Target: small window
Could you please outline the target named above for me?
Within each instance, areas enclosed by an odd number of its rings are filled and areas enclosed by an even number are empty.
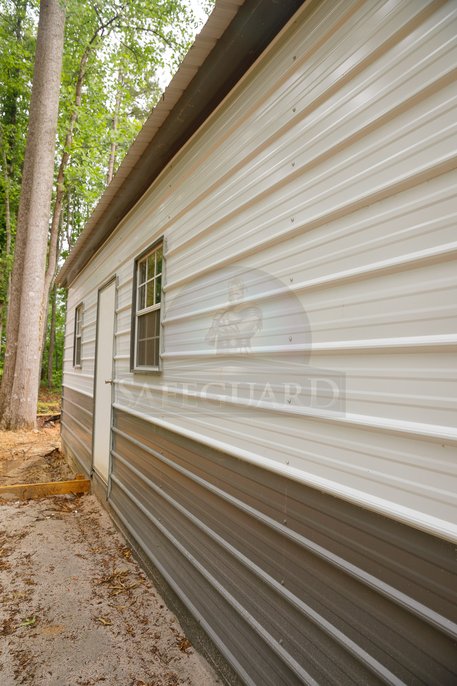
[[[160,366],[160,326],[162,291],[163,259],[163,245],[161,241],[152,249],[135,260],[134,295],[134,308],[132,346],[132,366],[134,370],[158,371]]]
[[[75,310],[74,342],[73,357],[73,365],[76,367],[81,367],[81,352],[82,330],[82,324],[83,306],[81,303]]]

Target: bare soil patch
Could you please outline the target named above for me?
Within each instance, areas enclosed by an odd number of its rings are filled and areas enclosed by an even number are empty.
[[[114,686],[214,686],[221,683],[205,660],[195,651],[178,622],[134,559],[130,549],[94,496],[60,496],[43,500],[0,504],[0,683],[4,686],[92,686],[99,684]]]
[[[42,427],[32,431],[0,432],[0,485],[9,485],[19,483],[34,483],[50,481],[61,481],[75,477],[60,449],[60,423],[55,421],[49,421],[45,418],[39,418],[38,425]]]

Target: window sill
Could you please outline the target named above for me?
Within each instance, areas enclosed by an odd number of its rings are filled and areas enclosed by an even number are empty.
[[[133,374],[158,374],[162,373],[162,369],[159,367],[136,367],[131,370]]]

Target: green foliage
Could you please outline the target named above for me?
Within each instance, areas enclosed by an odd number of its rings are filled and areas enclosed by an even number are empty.
[[[65,289],[56,289],[55,329],[55,337],[54,354],[52,364],[52,388],[60,388],[62,384],[62,376],[64,347],[65,331],[66,309],[67,294]],[[47,333],[43,353],[43,360],[42,379],[47,371],[47,366],[50,342],[51,328],[51,309],[50,307],[48,312]]]
[[[27,128],[29,103],[33,70],[33,60],[36,38],[36,22],[31,14],[37,9],[35,1],[21,0],[0,0],[0,197],[0,362],[3,358],[5,339],[6,307],[9,278],[12,267],[16,219],[20,193],[21,173],[25,147],[25,133]]]
[[[119,164],[161,93],[160,83],[174,72],[188,49],[200,25],[187,0],[66,0],[66,22],[56,160],[56,176],[64,151],[69,155],[64,174],[64,200],[61,228],[59,265],[63,261],[83,228],[105,187],[110,154],[115,154],[115,168]],[[39,0],[0,0],[0,322],[0,373],[3,356],[8,278],[12,265],[12,251],[7,255],[6,208],[9,199],[11,221],[11,240],[13,249],[27,127],[39,6]],[[53,384],[61,385],[65,316],[65,293],[59,290],[56,301],[55,352],[53,364]],[[201,6],[208,15],[215,0],[200,0]],[[50,312],[43,360],[46,364],[49,346]],[[82,79],[80,103],[75,101],[77,78]],[[67,140],[71,119],[75,119],[70,144]]]
[[[62,93],[59,120],[59,144],[62,152],[70,118],[75,110],[75,84],[83,55],[89,54],[83,76],[82,100],[77,109],[78,116],[70,152],[71,158],[65,177],[65,189],[68,199],[64,223],[66,227],[64,249],[77,238],[104,188],[111,144],[116,144],[116,167],[125,154],[153,106],[160,96],[159,77],[162,71],[174,71],[191,44],[197,25],[196,19],[185,0],[137,0],[127,3],[116,0],[95,3],[68,0]],[[119,102],[118,113],[114,112],[117,98]],[[117,119],[116,129],[112,126],[115,115]]]

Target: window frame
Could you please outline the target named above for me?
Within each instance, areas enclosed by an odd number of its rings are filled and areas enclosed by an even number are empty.
[[[75,308],[74,325],[73,348],[73,367],[76,369],[82,369],[82,333],[84,310],[83,302],[80,302]],[[79,362],[77,356],[77,341],[79,338]],[[79,333],[78,330],[78,323],[79,325]]]
[[[165,274],[164,237],[161,236],[138,255],[134,258],[132,300],[131,333],[130,358],[130,371],[137,374],[158,374],[162,372],[162,314],[164,274]],[[161,273],[160,302],[145,308],[138,310],[138,295],[139,291],[138,276],[139,264],[151,255],[162,248],[162,269]],[[138,330],[138,320],[140,316],[154,311],[158,311],[159,322],[158,366],[137,365],[137,356],[138,342],[137,338]],[[146,279],[145,285],[153,279]],[[158,275],[154,274],[154,282]]]

